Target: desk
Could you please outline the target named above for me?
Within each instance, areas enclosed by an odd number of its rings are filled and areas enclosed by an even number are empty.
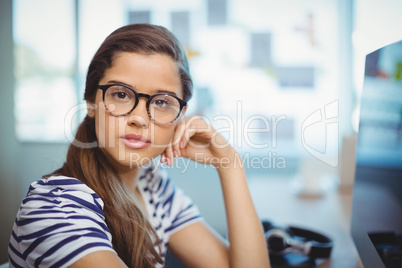
[[[261,219],[268,219],[279,225],[291,225],[303,227],[326,234],[332,238],[334,242],[334,247],[331,254],[331,258],[327,260],[317,260],[317,267],[346,268],[363,267],[350,234],[350,222],[352,198],[352,191],[339,191],[336,189],[327,192],[324,196],[318,197],[300,197],[296,194],[291,192],[289,186],[291,179],[287,177],[266,178],[260,177],[254,177],[249,179],[249,188],[257,211]]]

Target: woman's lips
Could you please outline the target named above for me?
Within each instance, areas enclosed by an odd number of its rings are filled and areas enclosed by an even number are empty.
[[[138,149],[140,149],[148,147],[150,145],[150,141],[142,135],[128,134],[124,136],[119,137],[121,138],[119,139],[123,142],[122,143],[131,148]]]

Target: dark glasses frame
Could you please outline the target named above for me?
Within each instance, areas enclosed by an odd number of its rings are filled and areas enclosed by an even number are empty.
[[[103,93],[103,102],[105,107],[107,111],[113,115],[118,116],[124,116],[129,114],[137,107],[140,98],[145,98],[147,99],[146,106],[148,115],[150,119],[159,124],[169,124],[175,121],[180,115],[182,111],[183,107],[187,106],[187,102],[183,100],[172,94],[166,93],[159,93],[152,95],[141,93],[136,92],[135,90],[128,86],[123,84],[108,84],[106,85],[99,85],[99,89],[101,89]],[[108,89],[113,86],[119,86],[124,87],[132,91],[134,94],[136,98],[134,105],[128,112],[121,114],[116,114],[110,111],[107,107],[105,101],[105,96],[107,89]],[[161,96],[161,95],[165,96],[169,96],[174,98],[178,101],[180,105],[180,109],[176,117],[172,120],[168,122],[164,123],[159,122],[154,119],[151,115],[149,108],[151,102],[154,97]]]

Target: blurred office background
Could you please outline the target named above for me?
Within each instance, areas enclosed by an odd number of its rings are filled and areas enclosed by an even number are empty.
[[[201,114],[236,147],[243,158],[249,179],[279,177],[304,183],[306,176],[321,179],[329,176],[333,189],[343,183],[350,184],[351,178],[342,178],[342,152],[349,148],[342,141],[356,131],[356,111],[363,79],[363,61],[366,54],[384,45],[402,39],[402,20],[398,11],[402,10],[402,2],[397,0],[310,0],[306,1],[288,0],[284,1],[260,0],[172,0],[166,1],[128,0],[4,0],[0,4],[0,80],[2,84],[0,92],[0,122],[1,126],[0,147],[0,204],[1,208],[0,227],[0,263],[6,262],[8,241],[15,214],[31,182],[61,166],[74,130],[86,112],[83,97],[86,69],[95,51],[106,36],[118,27],[131,23],[150,23],[163,25],[175,33],[187,51],[194,82],[194,96],[189,105],[188,115]],[[226,231],[224,211],[218,180],[214,170],[179,160],[174,168],[168,169],[176,181],[195,201],[206,219],[224,236]],[[316,186],[321,181],[312,181]]]

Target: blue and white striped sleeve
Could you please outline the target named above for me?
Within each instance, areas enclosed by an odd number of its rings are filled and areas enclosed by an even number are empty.
[[[103,212],[103,203],[99,196],[84,184],[76,179],[59,176],[35,182],[31,186],[27,196],[23,201],[17,215],[13,228],[9,246],[9,261],[11,267],[67,267],[86,255],[93,252],[103,250],[113,251],[110,233],[106,224]]]

